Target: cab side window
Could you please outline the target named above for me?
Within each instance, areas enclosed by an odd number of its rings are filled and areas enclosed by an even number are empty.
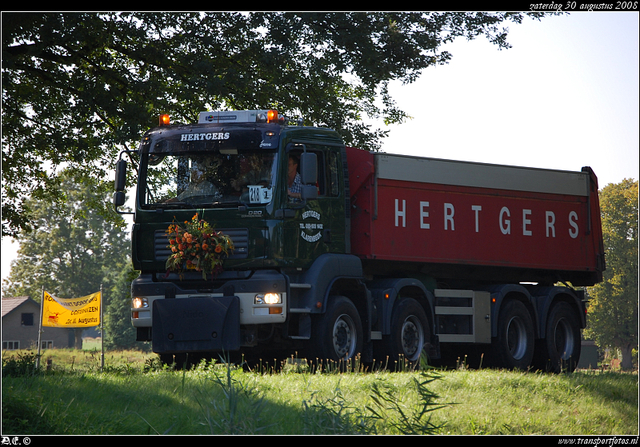
[[[340,174],[341,162],[341,153],[339,149],[328,146],[324,147],[308,144],[306,147],[307,152],[315,153],[317,157],[317,163],[318,175],[317,177],[318,197],[339,197],[341,194]],[[290,155],[294,155],[298,161],[300,159],[301,149],[295,149],[290,151]]]

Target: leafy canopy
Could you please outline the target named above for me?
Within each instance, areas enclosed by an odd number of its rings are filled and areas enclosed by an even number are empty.
[[[122,218],[116,214],[107,220],[95,210],[106,198],[105,191],[101,191],[92,179],[78,179],[71,176],[68,170],[60,175],[64,196],[63,204],[52,204],[44,200],[26,199],[33,212],[34,231],[18,235],[20,245],[17,258],[12,262],[10,275],[3,281],[2,296],[30,296],[38,301],[43,289],[57,296],[66,297],[81,297],[100,290],[101,283],[110,288],[114,273],[131,264],[129,253],[129,241],[124,231]],[[86,203],[96,203],[94,207],[87,207]]]
[[[483,35],[500,48],[508,48],[506,22],[520,23],[526,14],[539,20],[542,13],[257,13],[222,12],[216,13],[2,13],[3,149],[3,216],[2,235],[14,235],[28,228],[34,212],[25,201],[26,196],[62,201],[57,171],[65,167],[106,183],[121,148],[132,148],[145,130],[156,125],[159,113],[169,113],[176,121],[193,122],[201,110],[276,108],[287,115],[304,117],[305,123],[332,127],[341,133],[347,144],[375,150],[387,132],[363,123],[364,118],[382,119],[386,123],[399,123],[408,117],[397,107],[387,90],[390,81],[413,82],[426,67],[447,63],[452,56],[441,47],[459,36],[470,40]]]
[[[623,368],[631,368],[631,350],[638,347],[638,180],[625,179],[620,183],[607,185],[599,193],[602,220],[603,238],[606,255],[606,269],[603,275],[603,281],[589,290],[591,298],[588,311],[588,324],[584,335],[594,338],[600,347],[610,346],[623,349]]]

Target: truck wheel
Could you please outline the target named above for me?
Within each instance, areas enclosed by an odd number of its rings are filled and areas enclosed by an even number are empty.
[[[357,310],[353,303],[347,298],[342,296],[329,297],[329,304],[325,313],[319,317],[313,328],[312,337],[312,351],[311,360],[339,362],[353,359],[362,351],[363,339],[362,324]]]
[[[418,363],[420,359],[423,348],[430,333],[428,321],[424,310],[416,300],[411,298],[402,298],[396,305],[392,314],[391,325],[391,333],[382,343],[381,349],[377,351],[377,362],[385,361],[387,356],[391,362],[397,362],[406,361],[412,364]]]
[[[539,357],[540,361],[544,363],[543,369],[554,373],[567,372],[573,372],[575,369],[579,360],[581,352],[581,342],[580,325],[573,309],[567,302],[560,302],[553,306],[549,314],[546,327],[545,337],[542,341]]]
[[[492,342],[493,356],[498,362],[498,366],[510,369],[527,369],[531,364],[533,358],[534,346],[534,334],[532,321],[529,313],[524,304],[517,300],[511,300],[502,307],[499,313],[497,338]]]

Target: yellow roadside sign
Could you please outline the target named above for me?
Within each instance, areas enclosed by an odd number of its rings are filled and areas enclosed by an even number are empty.
[[[42,321],[42,326],[47,327],[72,328],[80,328],[98,326],[100,325],[101,292],[97,292],[80,298],[63,298],[55,297],[45,291],[43,298]]]

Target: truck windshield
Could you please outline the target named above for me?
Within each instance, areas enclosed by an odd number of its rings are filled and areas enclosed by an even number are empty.
[[[272,198],[273,187],[275,183],[276,152],[263,150],[256,151],[223,150],[219,152],[185,152],[177,154],[148,154],[146,176],[140,184],[145,186],[143,206],[148,208],[213,207],[234,206],[239,204],[256,205],[269,203]]]

